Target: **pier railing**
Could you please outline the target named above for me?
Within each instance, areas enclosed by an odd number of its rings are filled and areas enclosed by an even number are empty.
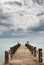
[[[42,52],[42,48],[39,48],[37,51],[37,48],[29,44],[25,44],[25,45],[28,49],[29,51],[30,49],[31,54],[36,58],[38,62],[42,63],[43,61],[43,56],[44,52]],[[16,45],[12,47],[11,46],[9,51],[5,51],[5,63],[7,64],[9,62],[9,58],[14,58],[13,57],[13,53],[14,55],[17,50],[21,45],[22,44],[18,44]],[[10,56],[11,57],[9,57],[9,56]]]
[[[9,61],[9,54],[11,59],[12,57],[13,59],[13,54],[15,54],[15,53],[20,46],[22,44],[18,44],[16,45],[12,47],[11,46],[9,51],[5,51],[5,63],[7,64]]]
[[[25,44],[26,47],[30,50],[31,54],[33,54],[34,57],[36,57],[38,62],[42,63],[43,61],[43,56],[44,52],[42,52],[42,48],[39,48],[37,51],[37,48],[29,44]]]

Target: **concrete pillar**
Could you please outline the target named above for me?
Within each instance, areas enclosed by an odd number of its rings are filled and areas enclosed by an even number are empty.
[[[42,60],[42,49],[38,49],[38,61],[41,62],[42,62],[43,58]]]
[[[5,63],[8,63],[9,61],[9,55],[8,51],[5,51]]]
[[[10,47],[10,58],[14,57],[13,56],[13,49],[14,48]]]
[[[34,47],[33,52],[33,53],[36,58],[36,47]]]
[[[31,54],[33,54],[33,45],[32,47]]]

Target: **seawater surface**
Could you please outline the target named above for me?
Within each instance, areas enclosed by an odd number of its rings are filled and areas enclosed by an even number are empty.
[[[2,65],[5,59],[5,51],[11,49],[9,48],[17,44],[17,40],[18,41],[22,44],[24,44],[28,41],[27,40],[31,41],[28,43],[30,44],[37,47],[37,49],[40,48],[42,48],[44,52],[44,42],[40,41],[41,40],[34,39],[30,38],[32,39],[26,38],[22,38],[24,39],[20,38],[19,39],[17,38],[18,39],[15,38],[11,39],[13,38],[9,39],[0,39],[0,65]]]

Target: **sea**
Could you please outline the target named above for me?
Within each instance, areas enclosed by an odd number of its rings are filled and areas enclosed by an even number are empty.
[[[18,41],[20,44],[24,44],[27,43],[28,40],[30,42],[28,43],[34,46],[38,48],[36,49],[41,48],[42,48],[43,53],[44,51],[44,40],[43,40],[40,38],[8,38],[10,39],[6,38],[2,38],[1,40],[0,38],[0,65],[2,65],[4,63],[5,59],[5,51],[8,51],[10,48],[11,47],[17,44]],[[44,55],[43,56],[44,58]],[[44,60],[43,61],[44,63]]]

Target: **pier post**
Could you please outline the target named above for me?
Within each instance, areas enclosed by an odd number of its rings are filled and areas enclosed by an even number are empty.
[[[32,48],[31,53],[32,55],[33,53],[33,46],[32,46],[31,50]]]
[[[42,63],[42,49],[38,49],[38,61]]]
[[[36,58],[36,47],[34,47],[33,52],[33,53]]]
[[[9,55],[8,51],[5,51],[5,63],[8,63],[9,61]]]
[[[10,58],[14,57],[13,56],[13,47],[10,47]]]

